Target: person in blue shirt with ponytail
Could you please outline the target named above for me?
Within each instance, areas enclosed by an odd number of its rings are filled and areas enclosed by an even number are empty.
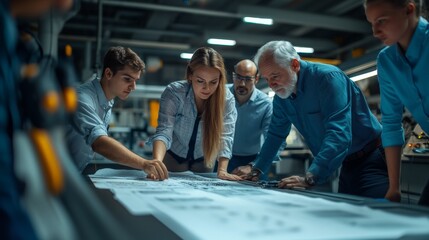
[[[420,16],[422,12],[422,1],[408,0],[365,0],[364,3],[367,20],[371,23],[374,37],[380,39],[387,47],[380,51],[377,61],[378,79],[380,87],[382,123],[383,128],[382,135],[382,140],[385,150],[390,182],[387,198],[400,200],[399,184],[401,151],[404,143],[404,133],[401,123],[403,110],[405,106],[411,113],[416,121],[426,133],[429,133],[429,28],[428,21]],[[429,205],[429,181],[420,199],[420,204]]]

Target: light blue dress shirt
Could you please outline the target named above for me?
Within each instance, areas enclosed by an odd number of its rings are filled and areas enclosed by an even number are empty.
[[[381,103],[382,123],[383,127],[382,140],[384,146],[399,146],[404,144],[404,136],[401,122],[402,122],[403,107],[405,106],[412,114],[414,118],[420,125],[425,132],[429,134],[429,27],[428,22],[421,17],[411,40],[407,50],[404,55],[398,45],[389,46],[382,50],[379,54],[377,62],[378,76],[380,87]]]
[[[258,154],[261,148],[262,142],[261,135],[265,140],[268,130],[272,113],[272,102],[268,96],[257,88],[255,88],[248,101],[241,105],[236,100],[237,120],[235,126],[235,131],[232,155],[242,156],[246,156]],[[233,84],[228,84],[227,86],[234,95],[234,88]]]
[[[77,88],[78,100],[78,108],[71,121],[66,133],[68,146],[73,159],[79,170],[83,171],[87,164],[93,159],[95,154],[91,146],[95,140],[101,136],[108,136],[108,126],[111,116],[111,110],[114,103],[114,99],[108,101],[101,86],[99,78],[82,84]]]
[[[267,137],[262,148],[255,167],[266,173],[279,147],[284,141],[291,129],[291,123],[295,126],[305,139],[307,144],[315,157],[308,171],[312,173],[319,178],[318,183],[322,183],[338,169],[347,156],[360,150],[367,144],[381,135],[381,125],[369,109],[364,96],[359,88],[339,68],[329,65],[300,61],[300,68],[298,80],[296,97],[283,99],[275,95],[273,102],[273,114]]]
[[[197,112],[193,90],[191,84],[186,81],[177,81],[168,85],[161,96],[160,103],[160,107],[158,119],[158,126],[154,135],[146,142],[151,145],[154,141],[158,140],[163,141],[167,148],[180,157],[186,158],[188,150],[188,146],[193,130],[194,123],[198,113]],[[231,158],[232,146],[234,135],[235,124],[237,116],[234,97],[231,92],[226,89],[226,97],[224,115],[223,132],[221,138],[221,149],[217,157]],[[202,133],[203,119],[199,124],[194,152],[194,160],[203,157],[202,140]]]

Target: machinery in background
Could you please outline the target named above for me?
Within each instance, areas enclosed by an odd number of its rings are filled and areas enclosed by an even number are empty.
[[[411,134],[412,134],[408,140],[408,141],[403,150],[403,155],[407,157],[428,157],[429,159],[429,135],[424,132],[421,128],[420,125],[416,125],[414,129]]]
[[[428,174],[429,170],[429,135],[422,130],[419,124],[417,124],[412,131],[408,140],[403,149],[403,155],[401,161],[401,183],[402,201],[403,203],[416,204],[420,197],[421,192],[427,181],[429,176]]]
[[[312,154],[305,142],[303,138],[296,128],[292,126],[291,130],[286,140],[286,147],[279,152],[279,161],[274,162],[275,166],[275,170],[276,178],[303,174],[309,166],[309,162],[312,158]]]

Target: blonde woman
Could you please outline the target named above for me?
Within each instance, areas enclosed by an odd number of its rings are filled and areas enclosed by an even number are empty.
[[[164,162],[168,170],[174,172],[182,171],[205,172],[212,172],[216,159],[218,163],[217,174],[219,178],[229,180],[241,180],[238,176],[227,173],[227,166],[230,159],[237,115],[235,108],[235,103],[233,95],[225,89],[226,79],[224,62],[222,56],[212,48],[202,47],[195,51],[187,67],[185,81],[179,81],[169,84],[161,96],[157,130],[155,135],[148,141],[153,143],[153,158]]]

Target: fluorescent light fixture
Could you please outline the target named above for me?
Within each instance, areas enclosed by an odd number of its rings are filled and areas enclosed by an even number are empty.
[[[206,41],[210,44],[218,45],[233,46],[237,43],[236,42],[235,40],[223,39],[221,39],[211,38]]]
[[[273,23],[273,19],[269,18],[265,18],[249,17],[244,17],[243,20],[245,22],[257,24],[268,25],[272,25]]]
[[[269,91],[268,94],[269,97],[272,98],[275,96],[275,92],[273,91]]]
[[[182,59],[191,59],[193,55],[193,53],[181,53],[180,56]]]
[[[356,82],[357,81],[369,78],[373,76],[376,76],[377,74],[377,70],[375,70],[362,74],[358,75],[350,78],[351,80]]]
[[[312,53],[314,52],[314,48],[308,47],[299,47],[295,46],[294,49],[295,47],[296,52],[301,53]]]

